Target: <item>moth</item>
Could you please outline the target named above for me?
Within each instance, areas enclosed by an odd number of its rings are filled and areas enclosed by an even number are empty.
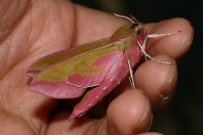
[[[116,15],[116,16],[127,19],[130,23],[122,26],[116,31],[115,31],[111,37],[89,43],[76,47],[68,49],[63,50],[49,55],[42,58],[33,63],[27,70],[26,75],[32,78],[29,84],[30,89],[37,92],[52,98],[61,99],[72,99],[82,97],[81,101],[78,102],[74,108],[69,118],[70,119],[84,115],[87,111],[100,101],[118,86],[125,77],[129,75],[133,90],[135,87],[133,76],[133,69],[140,60],[143,55],[148,58],[160,63],[171,64],[169,63],[156,60],[148,54],[146,52],[146,43],[149,38],[156,38],[164,36],[167,36],[178,33],[177,32],[165,34],[149,34],[149,31],[144,27],[133,17],[128,17],[120,15]]]

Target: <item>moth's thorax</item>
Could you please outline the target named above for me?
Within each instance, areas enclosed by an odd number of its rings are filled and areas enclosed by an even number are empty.
[[[136,33],[133,27],[132,28],[132,24],[127,24],[129,25],[125,25],[121,27],[112,35],[111,40],[113,42],[114,42],[121,39],[125,39],[129,37],[129,36],[133,36],[137,34]]]
[[[125,42],[125,47],[122,49],[126,48],[126,49],[128,48],[135,43],[135,45],[138,41],[141,45],[142,44],[148,33],[148,31],[143,26],[134,24],[129,24],[125,25],[119,28],[112,36],[110,41],[112,42],[123,41]]]

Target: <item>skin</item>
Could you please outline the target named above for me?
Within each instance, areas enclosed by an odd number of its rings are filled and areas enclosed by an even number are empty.
[[[6,135],[14,134],[19,135],[76,135],[80,134],[87,135],[91,134],[98,135],[132,135],[138,133],[145,135],[159,135],[160,133],[145,132],[149,129],[152,118],[152,113],[161,109],[168,103],[175,92],[175,87],[177,80],[177,69],[175,60],[181,58],[187,51],[190,47],[193,35],[193,30],[188,21],[181,18],[176,18],[155,23],[145,24],[145,26],[151,29],[151,33],[167,33],[182,30],[179,34],[159,39],[152,39],[148,42],[149,52],[154,58],[165,61],[171,61],[173,65],[160,64],[150,60],[140,65],[135,73],[136,90],[131,90],[128,79],[124,81],[115,93],[109,96],[110,104],[104,117],[100,119],[95,119],[86,117],[71,121],[67,121],[69,112],[63,112],[51,113],[57,104],[56,100],[47,98],[48,97],[30,91],[27,85],[27,78],[24,76],[27,68],[31,63],[43,56],[73,46],[108,37],[117,29],[128,21],[102,12],[83,7],[64,0],[18,0],[17,2],[9,0],[0,0],[0,82],[0,133]]]

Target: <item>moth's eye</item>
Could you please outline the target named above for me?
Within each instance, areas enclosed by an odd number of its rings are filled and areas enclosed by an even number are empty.
[[[136,31],[136,36],[137,40],[139,43],[143,43],[143,42],[145,39],[147,35],[147,30],[143,27],[138,27]]]
[[[141,36],[141,37],[145,36],[145,29],[143,28],[139,28],[137,31],[137,35]]]

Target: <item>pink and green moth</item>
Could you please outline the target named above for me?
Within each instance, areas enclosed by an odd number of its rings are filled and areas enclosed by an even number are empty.
[[[175,33],[161,34],[149,34],[148,30],[141,25],[135,18],[130,18],[125,16],[117,15],[116,16],[128,19],[131,23],[123,26],[118,29],[111,37],[97,41],[89,43],[73,48],[60,51],[44,57],[40,59],[35,62],[29,67],[27,71],[27,75],[33,79],[29,82],[29,86],[32,90],[45,95],[52,98],[61,99],[72,99],[82,97],[81,101],[75,106],[69,118],[72,119],[76,117],[79,117],[86,113],[89,109],[99,102],[115,88],[128,74],[130,77],[130,81],[134,90],[135,88],[133,77],[133,73],[132,69],[140,60],[143,55],[151,59],[161,63],[167,63],[156,60],[149,55],[145,52],[146,48],[146,42],[148,38],[153,38],[170,35]]]

